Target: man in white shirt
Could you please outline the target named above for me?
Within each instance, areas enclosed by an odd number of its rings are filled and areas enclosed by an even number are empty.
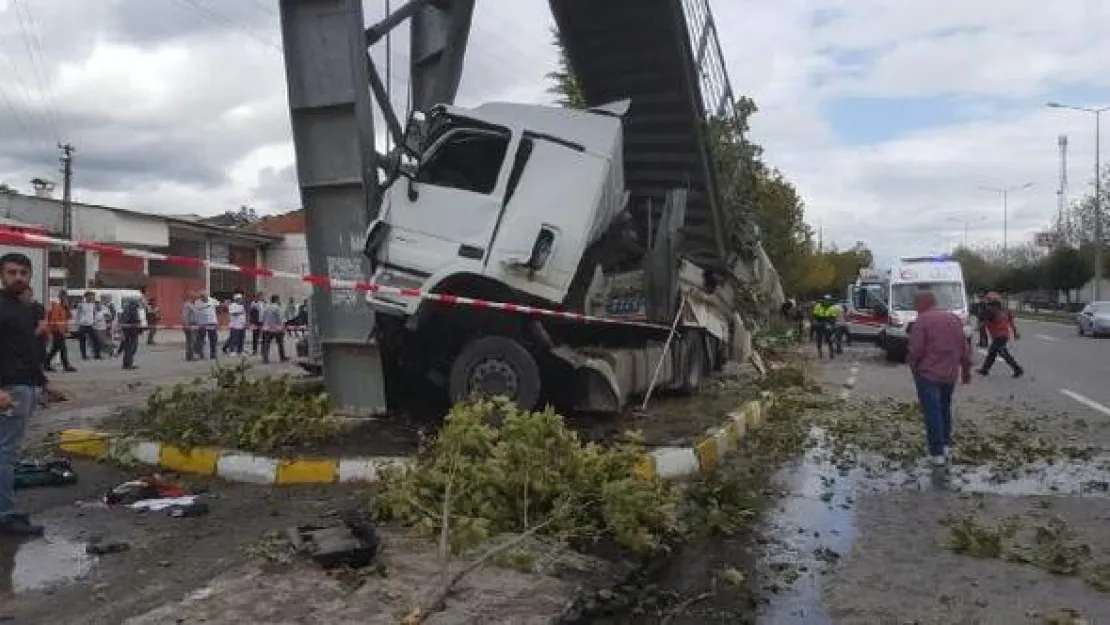
[[[196,354],[203,360],[205,343],[207,343],[210,359],[217,360],[218,327],[217,302],[203,292],[199,292],[193,306],[198,325],[196,333]]]
[[[229,323],[229,336],[227,341],[224,346],[223,351],[229,353],[233,352],[239,356],[243,355],[245,340],[247,321],[247,309],[243,302],[243,293],[235,293],[232,300],[228,305]]]
[[[88,361],[89,357],[89,347],[91,346],[94,358],[98,360],[102,358],[101,351],[102,347],[99,335],[94,327],[96,323],[96,315],[97,305],[95,293],[90,291],[85,293],[84,298],[77,306],[77,336],[82,360]]]

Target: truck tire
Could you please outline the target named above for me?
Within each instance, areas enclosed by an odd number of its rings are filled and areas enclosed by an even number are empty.
[[[707,375],[707,357],[705,341],[700,332],[695,332],[686,336],[683,341],[684,354],[683,363],[684,368],[682,381],[679,391],[684,394],[693,394],[700,390]]]
[[[487,336],[472,340],[466,344],[452,363],[449,380],[449,395],[453,403],[470,399],[476,396],[506,396],[522,410],[531,410],[539,406],[542,384],[539,367],[531,353],[515,340],[501,336]]]

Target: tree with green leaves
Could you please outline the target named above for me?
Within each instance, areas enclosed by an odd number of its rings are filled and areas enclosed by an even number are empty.
[[[18,191],[13,187],[5,183],[0,183],[0,195],[18,195]]]
[[[551,29],[559,53],[558,68],[546,75],[547,79],[552,81],[552,86],[548,89],[548,93],[558,96],[557,103],[561,106],[568,108],[583,109],[587,108],[585,96],[580,84],[571,69],[565,46],[561,35],[557,29]]]
[[[1044,271],[1045,286],[1051,289],[1065,292],[1069,302],[1072,291],[1082,288],[1093,276],[1094,270],[1091,257],[1080,250],[1069,246],[1062,246],[1055,249],[1046,260]]]

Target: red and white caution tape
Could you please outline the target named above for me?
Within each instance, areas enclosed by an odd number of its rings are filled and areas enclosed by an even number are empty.
[[[664,330],[668,330],[667,326],[639,321],[593,316],[583,314],[439,293],[426,292],[419,289],[394,287],[361,280],[343,280],[330,277],[274,270],[263,267],[216,262],[185,256],[164,254],[88,241],[75,241],[0,227],[0,243],[46,246],[96,252],[103,255],[131,257],[157,261],[184,267],[217,269],[241,273],[256,278],[278,278],[299,280],[317,287],[393,295],[406,298],[418,298],[449,305],[496,310],[525,315],[551,317],[581,322],[643,327]]]

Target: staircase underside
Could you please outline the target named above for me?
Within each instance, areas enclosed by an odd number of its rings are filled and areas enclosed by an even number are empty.
[[[705,116],[694,54],[680,0],[549,0],[572,70],[578,78],[588,105],[595,106],[626,98],[632,101],[627,121],[625,153],[626,183],[633,196],[634,219],[646,226],[649,219],[656,224],[667,191],[674,188],[688,188],[689,196],[683,233],[683,256],[700,265],[724,266],[726,258],[718,189],[703,133]],[[646,207],[650,197],[654,215],[649,217]]]

